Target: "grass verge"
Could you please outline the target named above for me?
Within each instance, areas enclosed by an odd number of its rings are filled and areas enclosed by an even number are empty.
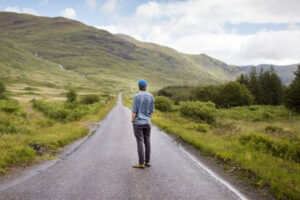
[[[67,121],[63,122],[46,117],[42,117],[33,113],[29,114],[26,114],[15,100],[1,100],[0,105],[0,174],[5,174],[10,167],[21,165],[27,165],[45,158],[50,159],[64,146],[71,143],[73,141],[87,135],[89,131],[88,126],[90,126],[92,121],[99,121],[103,119],[115,104],[115,100],[108,101],[105,103],[98,104],[96,107],[92,105],[91,107],[96,109],[92,112],[88,113],[80,118],[80,121]],[[53,105],[50,102],[49,105]]]
[[[299,199],[300,195],[300,168],[299,164],[300,152],[300,147],[299,143],[300,139],[300,116],[295,114],[291,120],[290,113],[282,106],[248,106],[229,109],[218,109],[217,114],[217,122],[211,125],[191,119],[187,119],[180,114],[178,107],[173,105],[173,112],[161,112],[157,110],[153,116],[152,122],[166,132],[174,135],[179,139],[191,144],[204,153],[217,159],[222,161],[227,169],[236,173],[242,179],[258,187],[268,188],[276,199]],[[131,107],[132,98],[126,95],[123,102],[125,106]]]

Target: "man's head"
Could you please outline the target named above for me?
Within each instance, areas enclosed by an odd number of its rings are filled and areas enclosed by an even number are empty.
[[[138,85],[140,90],[144,90],[142,91],[146,90],[147,86],[147,81],[145,80],[139,80]]]

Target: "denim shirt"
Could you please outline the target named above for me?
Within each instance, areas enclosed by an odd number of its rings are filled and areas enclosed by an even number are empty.
[[[135,116],[134,124],[141,125],[149,124],[151,123],[151,119],[150,114],[154,112],[154,99],[153,95],[146,91],[140,91],[134,95],[133,101],[132,112],[136,113],[136,118]]]

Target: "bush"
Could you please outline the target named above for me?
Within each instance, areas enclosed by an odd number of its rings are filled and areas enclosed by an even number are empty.
[[[0,134],[3,133],[1,134],[6,133],[4,134],[13,133],[17,133],[18,129],[18,127],[13,123],[11,122],[13,121],[3,118],[5,119],[1,119],[0,122]]]
[[[176,104],[177,104],[181,101],[195,100],[194,89],[196,88],[192,86],[168,86],[158,91],[157,94],[159,96],[164,96],[169,98]]]
[[[191,118],[198,122],[205,122],[211,124],[215,122],[216,121],[216,117],[217,111],[215,107],[215,104],[211,102],[204,102],[197,101],[193,102],[181,102],[179,108],[181,115]]]
[[[155,97],[155,108],[161,111],[166,112],[171,111],[172,109],[172,101],[166,97],[162,96],[159,96]]]
[[[6,90],[5,86],[1,81],[0,83],[0,99],[6,98],[5,97],[4,93]]]
[[[296,163],[300,163],[300,142],[289,142],[281,140],[281,141],[273,139],[268,136],[260,134],[242,134],[239,138],[239,140],[242,145],[246,145],[252,149],[258,151],[266,152],[267,153],[271,153],[273,156],[282,158],[288,160],[292,160],[296,162]]]
[[[19,105],[18,101],[14,100],[1,100],[0,103],[0,111],[2,111],[8,113],[16,113],[16,112],[21,110],[20,106]]]
[[[201,101],[205,101],[205,102],[209,101],[213,102],[217,105],[220,106],[223,100],[221,96],[220,95],[220,90],[221,86],[219,85],[205,85],[207,86],[202,86],[195,89],[195,95],[197,100]]]
[[[82,103],[85,104],[92,104],[100,101],[100,97],[98,95],[94,94],[88,94],[90,95],[83,96],[83,98],[81,100]]]
[[[66,96],[67,98],[67,102],[75,102],[77,98],[77,94],[76,94],[75,90],[71,89],[68,90],[70,91],[68,91]]]
[[[283,132],[283,128],[275,126],[270,125],[265,127],[265,132],[270,133],[282,133]]]
[[[89,104],[91,105],[83,104],[79,104],[78,102],[70,103],[72,102],[58,103],[52,103],[46,102],[39,100],[32,100],[33,107],[42,112],[47,116],[51,118],[56,120],[65,122],[68,121],[72,121],[81,119],[84,116],[89,114],[93,114],[97,113],[102,106],[103,105],[99,103]]]
[[[224,107],[228,107],[241,106],[250,105],[254,103],[254,98],[250,91],[248,90],[246,86],[241,84],[237,82],[230,82],[226,84],[221,88],[220,95],[222,98],[221,106]]]
[[[208,124],[196,123],[198,124],[193,124],[187,127],[188,129],[193,130],[200,132],[205,133],[209,130],[209,126]]]

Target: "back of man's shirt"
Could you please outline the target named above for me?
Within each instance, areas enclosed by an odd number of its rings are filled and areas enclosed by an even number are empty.
[[[153,95],[146,91],[141,91],[134,95],[133,101],[133,105],[132,112],[136,113],[136,117],[134,123],[134,124],[141,125],[149,124],[151,123],[151,119],[150,115],[154,112],[154,99]]]

